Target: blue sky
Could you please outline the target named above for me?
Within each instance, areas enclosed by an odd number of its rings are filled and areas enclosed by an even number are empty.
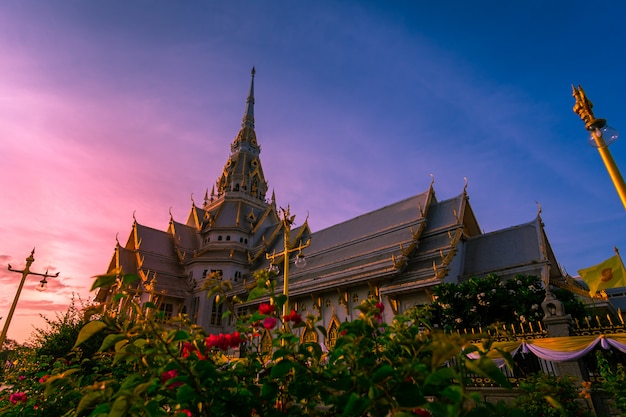
[[[40,312],[64,311],[72,292],[87,298],[92,276],[106,271],[118,234],[124,242],[131,228],[133,211],[140,224],[166,229],[170,207],[176,221],[185,221],[193,197],[198,204],[222,171],[232,140],[239,130],[252,69],[255,65],[256,128],[265,175],[281,206],[289,203],[300,222],[307,216],[315,231],[426,190],[433,174],[438,199],[448,199],[461,193],[467,177],[470,200],[482,229],[487,232],[533,220],[539,203],[550,242],[559,262],[570,274],[613,256],[613,245],[626,251],[626,214],[596,150],[587,145],[584,125],[572,111],[571,84],[581,84],[594,104],[595,114],[625,133],[625,6],[618,2],[510,2],[342,1],[297,2],[121,0],[62,1],[8,0],[0,4],[0,176],[4,189],[0,213],[0,283],[11,290],[0,296],[0,316],[6,315],[19,275],[7,272],[5,263],[18,267],[36,246],[34,271],[60,271],[61,277],[44,296],[31,290],[38,280],[30,278],[15,316],[9,336],[24,340]],[[626,138],[610,146],[617,165],[626,173]]]

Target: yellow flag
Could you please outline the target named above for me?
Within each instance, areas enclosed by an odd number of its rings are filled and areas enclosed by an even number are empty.
[[[593,297],[597,291],[613,288],[622,287],[626,287],[626,271],[619,256],[616,255],[597,265],[588,268],[577,270],[581,277],[589,287],[591,296]]]

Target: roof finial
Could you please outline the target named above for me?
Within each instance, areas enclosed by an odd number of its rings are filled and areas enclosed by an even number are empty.
[[[254,129],[254,85],[255,67],[253,66],[251,73],[251,81],[249,93],[246,102],[246,108],[242,122],[242,128],[249,127]]]

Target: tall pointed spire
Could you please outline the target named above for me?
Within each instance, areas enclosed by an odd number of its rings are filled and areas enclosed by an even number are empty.
[[[255,67],[253,66],[251,73],[251,82],[248,96],[246,102],[246,107],[244,115],[242,121],[242,128],[249,127],[254,129],[254,102],[255,104],[254,95],[254,85]]]
[[[244,114],[240,130],[231,145],[231,152],[222,174],[216,183],[218,198],[228,192],[243,193],[265,202],[267,183],[264,177],[259,156],[261,149],[257,142],[254,126],[254,79],[256,71],[254,66],[251,71],[251,81]]]

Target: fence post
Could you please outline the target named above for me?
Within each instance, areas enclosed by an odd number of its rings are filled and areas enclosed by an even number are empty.
[[[572,336],[572,326],[573,322],[571,316],[565,313],[563,303],[558,300],[552,293],[548,292],[542,304],[542,308],[545,314],[543,320],[545,326],[549,337],[567,337]],[[589,376],[586,368],[581,360],[575,360],[573,361],[565,361],[555,362],[559,376],[570,376],[575,379],[576,384],[580,386],[583,381],[589,381]],[[599,395],[592,393],[592,399],[586,401],[587,407],[597,415],[608,415],[608,410],[607,406]]]

